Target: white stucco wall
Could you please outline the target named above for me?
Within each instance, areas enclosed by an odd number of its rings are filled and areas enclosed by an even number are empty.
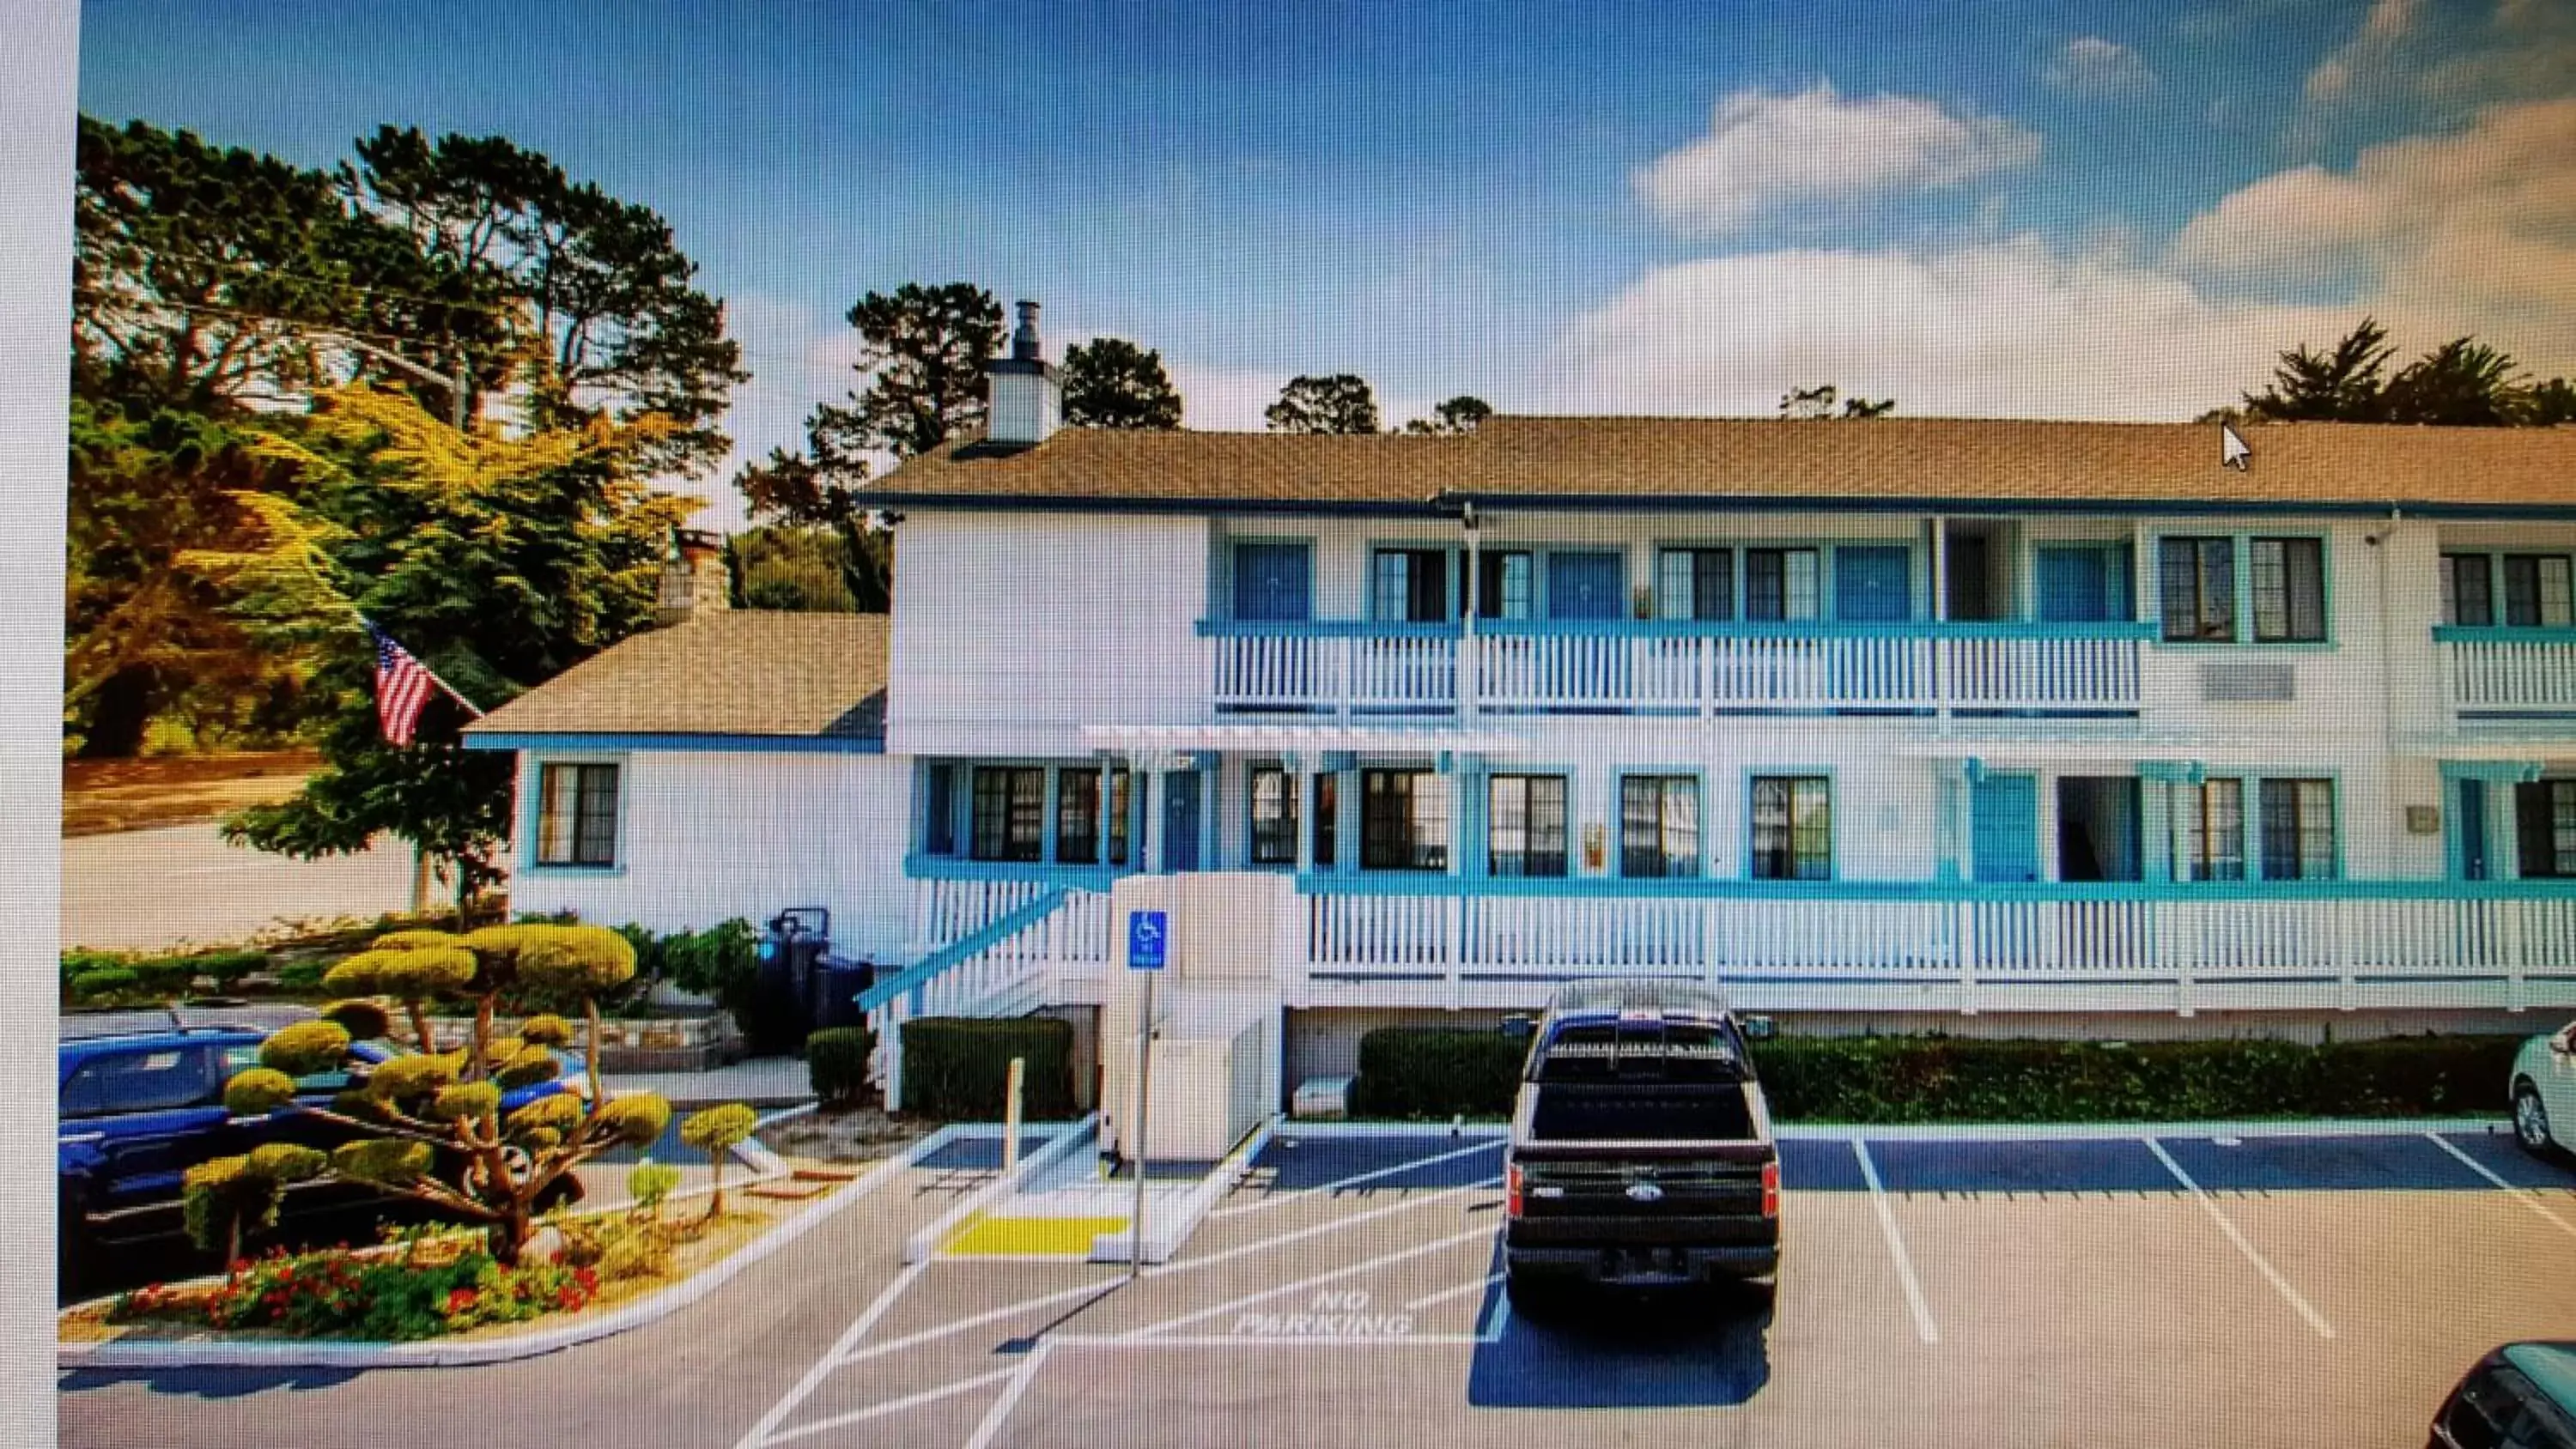
[[[552,759],[609,760],[622,765],[617,865],[606,871],[536,867],[530,863],[528,841],[518,840],[512,906],[516,911],[575,911],[586,921],[613,926],[636,922],[661,932],[701,928],[735,916],[759,923],[788,906],[823,905],[831,911],[835,951],[879,960],[900,959],[911,898],[901,867],[911,775],[910,762],[874,754],[654,750],[618,752],[532,752],[521,755],[519,821],[525,838],[537,763]]]

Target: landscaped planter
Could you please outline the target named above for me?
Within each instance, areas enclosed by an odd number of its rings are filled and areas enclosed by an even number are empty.
[[[703,1070],[738,1060],[744,1053],[744,1043],[729,1014],[719,1011],[686,1017],[638,1019],[606,1018],[600,1024],[600,1067],[607,1072]],[[473,1040],[474,1020],[463,1017],[430,1017],[429,1026],[434,1047],[443,1051],[463,1048]],[[588,1023],[571,1017],[572,1040],[567,1049],[576,1052],[587,1050]],[[495,1037],[515,1035],[523,1018],[496,1017],[492,1026]],[[406,1025],[397,1023],[397,1036],[408,1041]]]

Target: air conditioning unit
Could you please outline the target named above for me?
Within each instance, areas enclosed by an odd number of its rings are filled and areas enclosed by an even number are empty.
[[[2293,702],[2296,698],[2294,665],[2282,662],[2227,661],[2204,663],[2201,667],[2201,696],[2204,702]]]

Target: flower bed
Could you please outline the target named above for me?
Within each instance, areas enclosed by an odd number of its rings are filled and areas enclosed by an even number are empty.
[[[506,1267],[489,1255],[480,1233],[440,1227],[391,1230],[384,1246],[291,1252],[282,1249],[236,1262],[225,1276],[176,1285],[154,1285],[67,1310],[59,1317],[58,1336],[65,1341],[226,1337],[391,1342],[506,1332],[544,1320],[559,1320],[636,1298],[713,1266],[775,1225],[788,1209],[754,1201],[711,1221],[692,1208],[659,1219],[625,1212],[553,1219],[555,1250]]]

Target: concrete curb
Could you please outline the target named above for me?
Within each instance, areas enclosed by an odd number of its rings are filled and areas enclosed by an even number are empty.
[[[923,1262],[932,1256],[940,1242],[957,1226],[995,1200],[1013,1192],[1031,1176],[1068,1154],[1081,1141],[1096,1141],[1100,1117],[1096,1111],[1058,1129],[1042,1147],[1022,1158],[1012,1171],[974,1190],[907,1239],[902,1260],[909,1265]]]
[[[1182,1198],[1171,1218],[1158,1230],[1149,1205],[1143,1255],[1146,1262],[1160,1264],[1173,1258],[1217,1202],[1233,1190],[1249,1172],[1253,1163],[1272,1139],[1279,1120],[1274,1116],[1264,1121]],[[1095,1237],[1090,1260],[1096,1262],[1126,1261],[1133,1252],[1133,1238],[1124,1233]]]
[[[107,1342],[56,1345],[55,1367],[64,1370],[345,1368],[358,1370],[486,1365],[539,1356],[605,1338],[658,1320],[703,1298],[749,1266],[777,1252],[960,1134],[944,1127],[873,1168],[843,1189],[786,1221],[708,1270],[609,1314],[540,1333],[467,1343],[360,1344],[288,1341],[219,1343]]]

